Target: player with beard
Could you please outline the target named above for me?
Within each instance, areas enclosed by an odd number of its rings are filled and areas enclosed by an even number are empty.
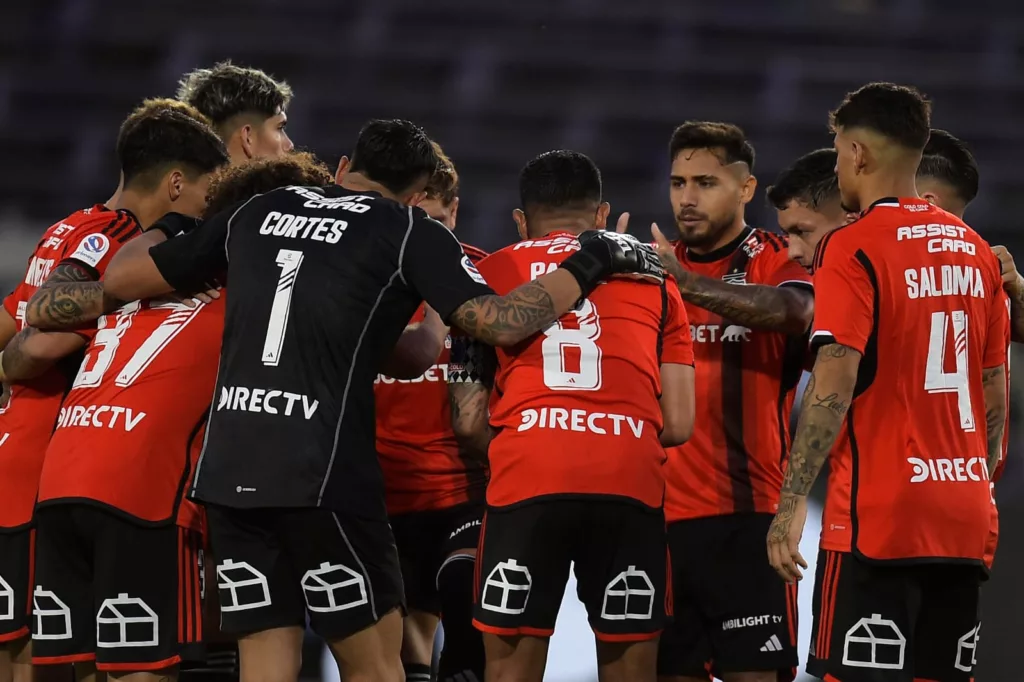
[[[663,680],[707,680],[707,666],[727,682],[763,682],[792,679],[796,665],[796,589],[782,584],[763,560],[764,539],[779,499],[784,457],[789,443],[788,424],[814,305],[808,273],[788,257],[785,237],[746,225],[743,210],[755,193],[754,150],[739,128],[727,123],[689,122],[676,129],[670,142],[671,179],[670,197],[680,235],[679,243],[671,245],[654,225],[653,230],[665,268],[676,277],[693,332],[698,410],[694,435],[685,445],[669,449],[665,506],[674,575],[675,619],[662,636],[658,671]]]
[[[408,682],[430,682],[433,646],[439,618],[444,627],[444,645],[438,671],[441,681],[472,673],[483,680],[484,654],[480,634],[472,627],[473,568],[487,478],[486,463],[461,452],[452,429],[446,384],[450,336],[439,357],[427,359],[433,366],[421,376],[397,379],[379,373],[375,385],[377,425],[377,449],[383,471],[388,512],[400,560],[408,608],[403,624],[402,658]],[[426,197],[418,206],[451,231],[456,228],[459,178],[453,163],[435,142],[439,165],[426,187]],[[487,254],[463,243],[467,255],[475,264]],[[411,321],[415,324],[423,320],[426,313],[437,316],[423,304]]]
[[[788,236],[788,255],[809,270],[817,244],[827,233],[851,221],[856,216],[842,209],[835,170],[837,156],[834,149],[819,149],[802,156],[778,175],[774,184],[768,187],[766,193],[768,201],[777,210],[777,218],[780,228]]]

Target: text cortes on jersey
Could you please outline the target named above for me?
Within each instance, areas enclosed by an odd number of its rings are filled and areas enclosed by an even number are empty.
[[[271,210],[266,216],[259,230],[260,235],[300,239],[310,239],[336,245],[341,239],[348,225],[347,221],[325,216],[305,216]],[[290,187],[286,189],[307,199],[302,207],[318,210],[341,210],[359,214],[370,210],[370,205],[362,202],[370,200],[374,197],[363,195],[328,198],[306,187]]]

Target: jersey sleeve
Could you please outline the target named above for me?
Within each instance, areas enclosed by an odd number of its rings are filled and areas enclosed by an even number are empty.
[[[124,244],[139,233],[134,217],[126,212],[119,212],[113,220],[108,220],[109,213],[82,225],[75,230],[65,246],[61,263],[70,261],[84,266],[91,271],[94,278],[98,280],[114,256]]]
[[[821,346],[836,343],[850,347],[862,353],[873,330],[874,298],[874,287],[865,268],[854,255],[832,239],[828,253],[824,254],[821,263],[814,273],[815,313],[811,338],[811,348],[814,352]]]
[[[784,249],[777,250],[766,244],[764,249],[758,254],[751,266],[753,283],[771,286],[798,286],[812,289],[812,278],[806,269],[798,263],[788,257],[788,252]],[[780,240],[781,245],[785,246],[785,242]]]
[[[429,304],[447,324],[455,310],[468,300],[494,293],[451,232],[438,222],[424,216],[414,219],[399,255],[399,265],[403,281]]]
[[[660,358],[661,364],[677,364],[694,365],[694,358],[691,332],[688,317],[677,286],[673,280],[668,280],[665,284],[666,299],[665,310],[665,321],[662,332],[662,349]]]
[[[172,233],[179,232],[176,236],[150,248],[149,253],[164,280],[176,290],[190,292],[205,289],[210,281],[222,276],[228,265],[227,246],[230,224],[243,203],[221,211],[196,227],[187,231],[176,230],[176,213],[161,219],[161,223],[170,220],[164,231]]]

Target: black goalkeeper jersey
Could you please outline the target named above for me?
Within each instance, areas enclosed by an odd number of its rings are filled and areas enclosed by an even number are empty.
[[[420,209],[407,207],[372,192],[357,193],[337,187],[286,187],[255,197],[214,216],[195,229],[151,248],[151,256],[167,282],[179,290],[196,290],[216,277],[227,283],[226,321],[217,382],[210,419],[191,494],[200,501],[240,508],[269,507],[324,507],[370,518],[386,518],[382,476],[375,449],[374,382],[377,372],[423,299],[447,321],[452,312],[469,299],[492,293],[451,232]]]

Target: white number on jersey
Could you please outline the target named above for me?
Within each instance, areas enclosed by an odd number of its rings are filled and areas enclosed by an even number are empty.
[[[949,314],[943,311],[933,312],[931,320],[931,327],[924,388],[929,393],[957,393],[961,429],[968,432],[975,432],[976,426],[971,400],[968,372],[968,318],[964,310],[956,310]],[[953,348],[955,355],[955,371],[945,372],[948,331],[950,320],[953,328]]]
[[[281,272],[272,306],[262,357],[263,364],[267,366],[278,366],[285,336],[295,282],[303,259],[303,253],[297,250],[281,249],[278,254],[276,260],[277,265],[281,267]]]
[[[108,326],[111,315],[99,317],[97,333],[72,386],[72,390],[98,386],[113,363],[122,338],[132,324],[133,318],[142,309],[139,301],[124,305],[117,313],[112,327]],[[196,316],[205,304],[200,304],[193,308],[176,302],[156,305],[152,309],[167,309],[169,314],[163,321],[138,348],[115,379],[115,386],[124,387],[131,386],[168,345]]]
[[[572,311],[576,318],[578,328],[566,328],[560,320],[554,323],[543,331],[545,337],[542,343],[543,369],[545,386],[554,390],[580,390],[591,391],[600,389],[602,384],[601,350],[596,342],[601,334],[600,320],[596,306],[588,299],[584,299],[583,304],[576,310]],[[566,370],[567,360],[578,361],[578,371]]]

